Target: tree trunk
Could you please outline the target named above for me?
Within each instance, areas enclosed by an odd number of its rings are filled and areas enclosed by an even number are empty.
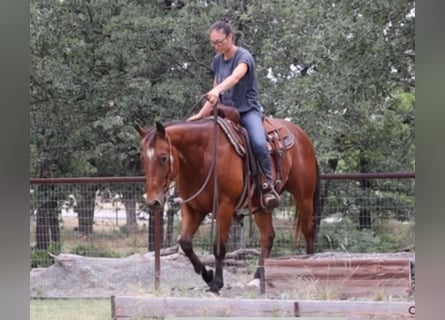
[[[59,217],[58,218],[57,206],[52,210],[51,210],[49,219],[50,223],[51,239],[51,243],[52,243],[54,247],[53,249],[57,251],[52,253],[59,253],[61,249],[60,238]]]
[[[229,235],[227,245],[227,251],[233,251],[245,247],[245,242],[243,230],[243,215],[236,215],[236,216],[233,220],[229,231]]]
[[[43,250],[48,250],[49,246],[53,244],[55,250],[60,250],[60,232],[58,216],[57,207],[57,201],[53,200],[49,200],[42,204],[38,209],[37,213],[36,236],[36,249]]]
[[[49,210],[42,205],[37,209],[36,226],[36,244],[35,248],[39,250],[47,250],[50,244],[49,225]]]
[[[37,197],[39,205],[37,210],[36,231],[36,249],[41,250],[47,250],[51,242],[57,246],[60,246],[60,233],[58,220],[57,203],[57,199],[53,185],[42,184],[38,186],[37,190],[38,192]],[[52,175],[51,170],[51,164],[49,160],[45,159],[41,164],[40,173],[40,178],[51,178]]]
[[[126,224],[127,230],[129,234],[135,234],[139,233],[136,214],[136,195],[137,191],[134,185],[130,185],[122,192],[123,198],[122,200],[125,207],[126,213]]]
[[[90,190],[87,185],[81,183],[80,188],[80,200],[78,204],[78,231],[82,234],[87,237],[93,233],[94,212],[95,204],[95,193]]]
[[[359,199],[359,230],[367,229],[371,229],[372,223],[371,219],[370,200],[371,181],[367,179],[362,179],[364,180],[360,180],[360,185],[362,190],[361,195],[361,199]],[[363,158],[360,158],[360,172],[363,173],[369,172],[369,164],[367,160]]]
[[[333,180],[325,180],[324,183],[321,183],[320,188],[322,188],[321,194],[320,197],[320,209],[319,207],[320,212],[324,212],[324,205],[327,198],[328,200],[329,193],[331,186],[331,181]],[[338,163],[338,159],[336,158],[332,158],[328,159],[328,164],[333,173],[335,173]],[[331,214],[331,212],[327,212],[327,214]],[[325,187],[323,189],[322,185],[323,186]]]
[[[139,232],[136,215],[136,199],[134,193],[132,194],[128,194],[128,197],[124,197],[123,202],[125,207],[126,213],[126,224],[129,234],[135,234],[139,233]]]
[[[169,247],[173,245],[173,240],[174,224],[174,220],[175,210],[171,208],[170,207],[167,211],[167,219],[166,234],[165,243],[166,247]]]

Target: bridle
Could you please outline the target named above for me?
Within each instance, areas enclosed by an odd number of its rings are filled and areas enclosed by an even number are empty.
[[[169,169],[167,173],[166,183],[164,186],[163,190],[166,195],[172,182],[173,170],[174,170],[173,165],[173,160],[172,162],[173,157],[171,145],[171,140],[167,132],[166,131],[165,136],[167,141],[169,157],[168,155],[169,167]]]

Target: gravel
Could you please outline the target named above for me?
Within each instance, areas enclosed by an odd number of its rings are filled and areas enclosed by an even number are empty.
[[[171,295],[180,294],[184,291],[205,293],[208,287],[199,275],[195,273],[191,264],[186,257],[181,254],[175,254],[161,258],[161,273],[159,290],[155,290],[154,258],[152,253],[143,254],[136,254],[123,258],[97,258],[68,254],[61,254],[55,257],[55,263],[49,267],[32,269],[30,273],[30,293],[32,298],[104,297],[109,297],[113,295],[146,294],[154,294],[167,293]],[[224,283],[230,287],[242,286],[233,274],[229,272],[224,268]]]
[[[65,298],[84,297],[105,298],[115,295],[158,295],[199,297],[211,295],[208,291],[208,287],[199,275],[195,273],[191,264],[182,252],[161,257],[161,273],[159,290],[155,290],[154,253],[136,254],[123,258],[103,258],[87,257],[70,254],[61,254],[54,257],[55,263],[49,267],[32,269],[30,273],[30,294],[32,298]],[[236,298],[249,296],[253,297],[259,295],[259,288],[248,284],[253,278],[253,274],[248,274],[246,268],[224,267],[224,279],[225,285],[221,292],[221,296]],[[332,252],[325,252],[306,257],[311,259],[380,258],[384,259],[397,258],[408,258],[414,260],[414,253],[405,252],[386,254],[352,254]]]

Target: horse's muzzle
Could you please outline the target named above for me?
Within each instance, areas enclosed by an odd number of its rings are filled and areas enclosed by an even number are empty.
[[[159,210],[159,209],[163,208],[163,207],[165,200],[165,194],[161,193],[157,193],[155,194],[147,195],[146,199],[146,203],[149,209],[151,210],[155,210],[155,209]]]
[[[152,210],[158,210],[162,208],[163,204],[163,202],[157,199],[156,200],[148,201],[146,203],[149,209]]]

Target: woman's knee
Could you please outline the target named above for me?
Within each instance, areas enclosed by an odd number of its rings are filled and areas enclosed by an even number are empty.
[[[264,136],[264,133],[260,133],[256,132],[258,133],[253,134],[251,140],[252,147],[254,148],[255,152],[265,154],[267,154],[267,145],[266,140]]]

